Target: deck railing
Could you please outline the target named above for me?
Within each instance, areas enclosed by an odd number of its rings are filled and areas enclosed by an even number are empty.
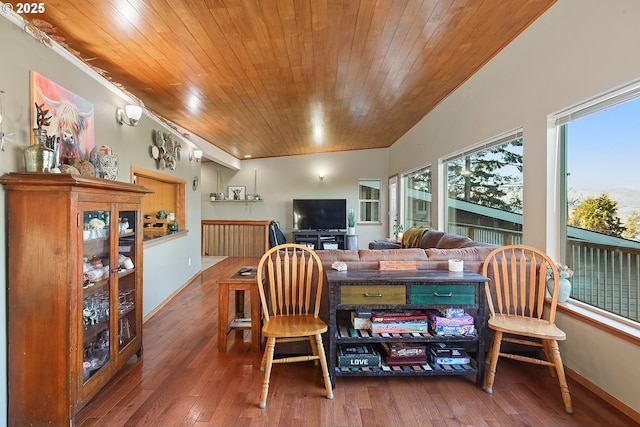
[[[202,234],[201,251],[203,256],[259,257],[263,255],[269,247],[268,238],[269,221],[259,220],[201,220]]]
[[[574,270],[574,276],[571,280],[572,284],[571,298],[578,300],[611,313],[636,321],[640,321],[640,244],[628,240],[609,238],[615,240],[620,240],[621,246],[607,244],[569,237],[567,245],[567,250],[565,263]],[[449,232],[467,236],[477,241],[499,245],[518,244],[522,242],[521,233],[517,231],[456,224],[449,226]],[[585,234],[584,229],[579,232]]]
[[[574,276],[571,281],[572,287],[571,297],[575,299],[635,321],[640,321],[640,249],[612,246],[576,240],[569,240],[566,263],[574,270]]]

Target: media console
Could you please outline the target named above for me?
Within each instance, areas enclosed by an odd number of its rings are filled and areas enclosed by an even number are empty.
[[[305,245],[312,244],[314,249],[318,250],[329,249],[345,249],[346,231],[342,230],[335,231],[315,230],[297,230],[292,232],[293,239],[294,243]]]

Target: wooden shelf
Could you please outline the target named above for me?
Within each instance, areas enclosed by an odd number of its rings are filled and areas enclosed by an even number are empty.
[[[262,202],[263,200],[264,199],[256,200],[235,200],[231,199],[219,200],[211,200],[210,198],[210,202],[215,203],[223,203],[227,202],[240,203],[249,203]]]

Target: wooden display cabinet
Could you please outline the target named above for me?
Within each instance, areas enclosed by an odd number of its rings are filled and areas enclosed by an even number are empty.
[[[68,174],[10,173],[0,178],[7,192],[8,297],[8,425],[75,425],[75,416],[130,358],[142,355],[142,225],[141,200],[150,190],[138,185]]]

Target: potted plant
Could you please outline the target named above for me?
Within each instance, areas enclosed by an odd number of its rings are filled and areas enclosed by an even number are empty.
[[[347,218],[348,226],[348,235],[355,235],[355,214],[353,209],[349,209]]]
[[[396,240],[397,241],[401,241],[402,239],[404,229],[403,224],[399,223],[397,223],[393,225],[393,233]]]
[[[210,201],[215,201],[216,199],[216,193],[211,192],[209,195],[210,199]]]

